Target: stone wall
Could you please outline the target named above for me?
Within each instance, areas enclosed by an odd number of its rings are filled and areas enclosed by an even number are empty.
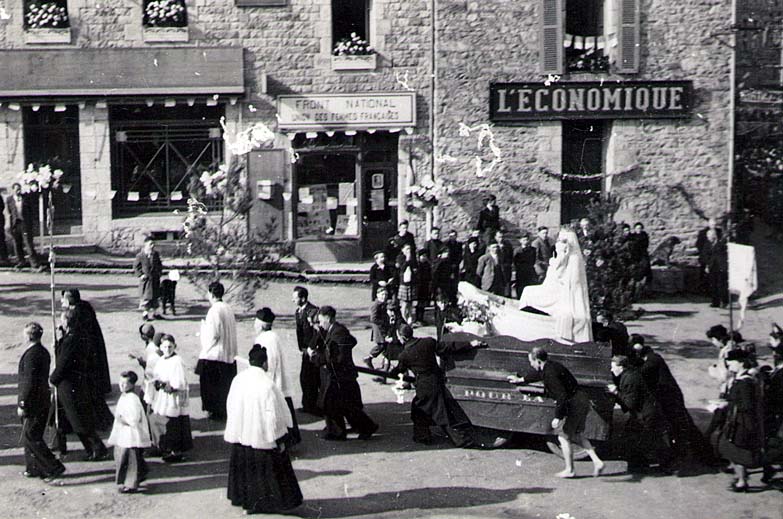
[[[641,0],[641,73],[632,75],[567,74],[560,81],[667,80],[693,80],[695,91],[694,117],[684,120],[633,120],[612,122],[607,148],[606,172],[633,171],[612,177],[611,192],[621,198],[623,219],[645,222],[654,244],[673,233],[689,241],[707,216],[722,214],[728,205],[730,122],[730,49],[712,34],[726,30],[731,20],[731,1],[671,2],[664,0]],[[476,155],[488,162],[492,157],[486,142],[479,150],[475,133],[460,137],[458,124],[473,126],[489,122],[489,82],[529,82],[546,80],[539,73],[539,1],[467,0],[441,0],[437,26],[436,149],[438,174],[453,190],[440,209],[442,226],[466,231],[474,222],[484,193],[492,192],[498,196],[503,222],[513,234],[534,229],[538,224],[558,225],[560,210],[559,180],[543,173],[541,167],[560,173],[561,150],[560,122],[536,122],[513,127],[493,126],[495,143],[502,150],[503,162],[482,178],[476,175]]]

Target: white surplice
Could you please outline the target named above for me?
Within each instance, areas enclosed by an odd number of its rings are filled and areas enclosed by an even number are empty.
[[[219,300],[211,306],[206,317],[201,323],[200,337],[201,343],[200,359],[227,363],[232,364],[237,353],[237,336],[235,316],[229,305]]]
[[[107,443],[111,445],[123,448],[145,448],[151,446],[151,442],[148,421],[140,400],[137,394],[133,392],[128,392],[121,395],[118,400],[115,410],[115,418],[111,433]],[[121,419],[127,424],[122,424]]]
[[[286,368],[284,357],[280,343],[281,343],[279,335],[273,330],[259,332],[254,342],[266,348],[268,359],[268,367],[267,372],[281,391],[284,397],[293,397],[293,386]]]
[[[251,447],[257,449],[274,449],[277,445],[277,440],[284,436],[293,425],[290,413],[282,393],[267,372],[257,366],[251,366],[234,377],[227,400],[227,418],[224,436],[225,441]]]
[[[154,379],[168,384],[177,391],[169,392],[162,388],[157,390],[151,408],[154,413],[167,417],[188,416],[188,401],[189,391],[184,364],[181,357],[175,354],[170,357],[158,359],[154,371]]]

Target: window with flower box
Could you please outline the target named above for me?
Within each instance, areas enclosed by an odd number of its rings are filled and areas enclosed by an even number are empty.
[[[599,73],[611,70],[618,73],[637,73],[639,69],[640,15],[640,0],[540,0],[540,61],[542,74],[561,74],[565,72],[588,72]]]
[[[144,0],[143,7],[143,39],[147,42],[187,42],[189,38],[187,8],[184,0]]]
[[[332,64],[334,70],[364,70],[376,68],[376,52],[371,43],[371,0],[332,0]]]
[[[42,1],[26,0],[23,5],[24,11],[23,23],[25,31],[24,37],[26,43],[71,43],[70,23],[66,0],[46,0]]]

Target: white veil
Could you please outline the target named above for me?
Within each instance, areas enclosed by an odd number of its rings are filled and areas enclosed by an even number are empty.
[[[557,262],[559,286],[558,303],[554,315],[557,319],[557,325],[558,335],[565,339],[576,342],[585,342],[592,341],[592,329],[587,278],[585,262],[581,250],[576,233],[568,228],[562,228],[558,235],[556,245],[557,254],[564,256]]]

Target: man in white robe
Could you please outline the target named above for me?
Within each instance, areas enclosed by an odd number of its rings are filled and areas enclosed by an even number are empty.
[[[209,285],[208,295],[211,306],[206,317],[202,322],[200,335],[201,343],[201,349],[196,371],[200,378],[202,409],[207,412],[210,419],[221,420],[226,419],[226,399],[232,381],[237,372],[236,363],[234,359],[237,353],[237,337],[235,316],[229,305],[222,301],[225,290],[221,282],[214,282]]]
[[[252,348],[249,355],[250,367],[239,374],[233,380],[227,400],[227,419],[224,438],[231,446],[227,497],[234,506],[242,506],[248,513],[276,513],[299,506],[303,499],[285,444],[286,434],[293,424],[289,410],[282,393],[265,370],[268,366],[266,349],[256,344]]]
[[[290,436],[289,447],[302,441],[296,418],[293,400],[293,386],[282,349],[280,337],[272,328],[276,316],[270,308],[265,307],[256,312],[254,325],[257,335],[254,342],[266,349],[268,358],[268,367],[267,372],[283,395],[289,408],[293,423],[293,427],[289,430]]]

